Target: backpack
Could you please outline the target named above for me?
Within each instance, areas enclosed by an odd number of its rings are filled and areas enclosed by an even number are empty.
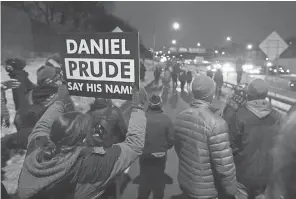
[[[92,116],[93,120],[93,124],[92,124],[95,130],[93,133],[89,133],[86,138],[86,142],[88,146],[103,146],[107,148],[111,147],[112,145],[121,141],[121,136],[117,135],[115,131],[116,131],[117,119],[118,119],[114,114],[114,107],[112,106],[110,107],[106,107],[102,109],[98,109],[89,111],[89,114]]]

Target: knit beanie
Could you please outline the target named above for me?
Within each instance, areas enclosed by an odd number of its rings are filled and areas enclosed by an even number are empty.
[[[216,86],[214,81],[210,78],[209,77],[202,74],[198,75],[198,77],[197,75],[192,83],[192,92],[193,94],[195,99],[203,100],[208,102],[212,102],[214,95]]]
[[[42,85],[47,79],[53,80],[57,74],[56,68],[49,66],[41,66],[37,71],[37,83],[38,85]]]
[[[247,87],[247,92],[246,90],[247,96],[248,96],[252,98],[253,100],[260,99],[265,99],[267,97],[268,91],[268,86],[266,82],[264,80],[260,79],[256,79],[252,81],[251,81]]]
[[[45,65],[52,66],[59,68],[61,67],[62,63],[62,59],[60,55],[59,54],[55,54],[51,56],[47,59],[47,60],[45,64]]]
[[[160,96],[155,94],[153,94],[153,95],[149,100],[149,106],[152,108],[161,108],[162,104],[162,100]]]

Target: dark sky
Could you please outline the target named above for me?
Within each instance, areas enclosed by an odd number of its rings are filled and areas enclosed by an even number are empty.
[[[296,2],[183,2],[166,2],[115,2],[115,14],[127,21],[132,25],[139,30],[141,38],[147,47],[152,47],[153,43],[153,33],[155,28],[156,36],[156,43],[158,48],[164,45],[169,45],[172,39],[177,39],[180,44],[185,47],[196,46],[197,42],[201,42],[206,48],[217,46],[221,46],[225,40],[225,36],[231,36],[235,42],[241,43],[254,42],[258,42],[265,39],[271,32],[275,30],[284,38],[292,36],[296,36]],[[172,30],[171,25],[174,20],[181,22],[181,30],[177,33]]]

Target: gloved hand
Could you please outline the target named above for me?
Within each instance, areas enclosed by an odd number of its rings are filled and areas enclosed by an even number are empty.
[[[68,106],[68,105],[73,103],[69,94],[69,92],[67,86],[68,85],[62,84],[61,84],[58,89],[57,96],[56,102],[57,101],[63,102],[62,103],[66,106],[64,107]]]
[[[10,89],[14,89],[18,88],[21,84],[18,80],[14,79],[12,79],[2,82],[2,87],[3,85],[4,90]]]
[[[143,110],[144,108],[145,103],[149,102],[148,101],[148,98],[146,90],[142,87],[139,89],[135,86],[134,85],[132,92],[133,92],[132,101],[132,108],[135,108]]]

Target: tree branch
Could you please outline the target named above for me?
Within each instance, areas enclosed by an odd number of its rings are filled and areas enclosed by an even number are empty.
[[[46,13],[40,6],[38,2],[34,1],[36,2],[34,2],[38,9],[42,12],[45,17],[47,23],[50,24],[50,21],[47,14]]]

